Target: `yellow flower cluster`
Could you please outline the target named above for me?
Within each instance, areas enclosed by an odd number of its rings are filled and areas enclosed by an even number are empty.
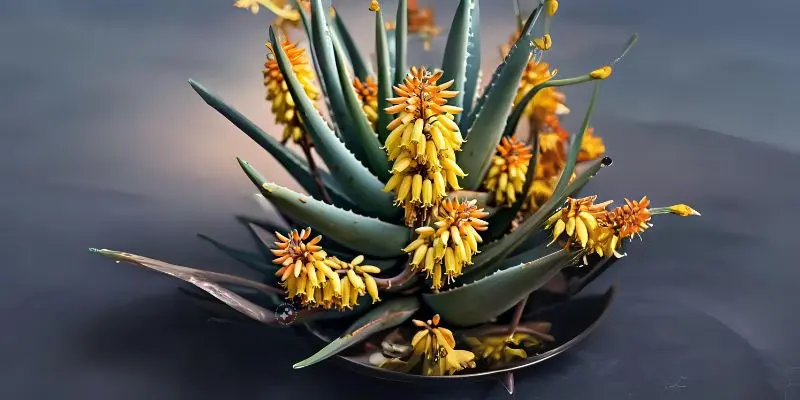
[[[485,188],[491,192],[494,192],[493,200],[495,204],[508,206],[512,206],[516,201],[516,195],[522,192],[531,158],[532,159],[531,148],[513,137],[511,138],[504,137],[501,142],[497,147],[497,153],[493,157],[492,164],[487,173],[484,183]]]
[[[516,332],[510,336],[507,334],[487,336],[478,338],[474,337],[465,337],[464,342],[470,348],[477,358],[486,362],[490,368],[496,367],[507,364],[514,361],[527,359],[528,355],[525,349],[537,346],[541,344],[540,340],[532,335],[527,333]]]
[[[446,328],[438,326],[441,319],[437,313],[430,321],[411,320],[414,324],[422,329],[413,336],[411,343],[413,349],[407,361],[396,359],[387,359],[380,367],[401,372],[408,373],[422,361],[422,374],[428,376],[437,376],[450,375],[462,370],[475,367],[475,356],[471,351],[455,349],[456,343],[452,332]]]
[[[432,288],[438,289],[443,286],[443,275],[451,280],[460,275],[464,266],[472,264],[472,256],[478,252],[478,244],[483,241],[478,231],[486,230],[489,223],[483,220],[488,214],[476,206],[476,200],[461,202],[451,199],[446,199],[433,212],[433,226],[426,226],[415,229],[418,237],[403,250],[411,255],[410,265],[418,272],[425,272],[432,280]]]
[[[374,131],[378,117],[377,111],[378,103],[378,91],[377,84],[371,76],[368,76],[363,83],[358,77],[354,77],[353,85],[357,95],[362,105],[362,109],[370,122]]]
[[[553,238],[551,244],[563,236],[567,237],[565,247],[574,245],[588,250],[588,254],[596,254],[601,257],[608,256],[623,257],[619,252],[623,239],[639,235],[652,226],[650,222],[653,213],[650,208],[650,200],[645,196],[638,200],[625,199],[625,204],[610,210],[606,210],[612,201],[594,204],[597,195],[579,199],[569,198],[566,206],[557,212],[546,221],[545,229],[552,229]],[[670,212],[681,216],[700,215],[696,211],[685,205],[681,204],[666,208]]]
[[[333,257],[329,257],[319,244],[322,239],[321,235],[306,242],[311,233],[311,228],[299,231],[293,230],[285,236],[277,232],[275,234],[279,241],[275,242],[276,249],[271,250],[276,257],[272,262],[281,265],[276,274],[281,280],[281,284],[286,290],[288,299],[298,298],[303,305],[310,308],[317,307],[326,308],[350,309],[358,304],[358,297],[369,294],[374,304],[379,300],[377,284],[372,274],[380,273],[380,269],[374,266],[361,265],[365,258],[360,255],[348,263]]]
[[[444,73],[439,70],[431,73],[424,68],[412,67],[402,83],[393,88],[397,97],[387,99],[392,105],[386,109],[387,113],[398,116],[386,127],[390,132],[385,141],[384,147],[387,152],[389,161],[393,161],[392,176],[385,185],[384,192],[395,191],[395,203],[405,208],[405,221],[411,227],[421,216],[425,218],[430,210],[446,197],[448,190],[460,190],[458,179],[466,175],[456,162],[455,152],[460,150],[464,140],[457,125],[454,121],[454,115],[462,112],[461,108],[445,104],[447,100],[455,97],[457,92],[447,90],[454,82],[437,83]]]
[[[310,140],[305,133],[300,117],[296,110],[294,101],[289,93],[287,85],[279,69],[272,44],[268,43],[267,47],[269,52],[263,71],[264,84],[267,90],[266,99],[271,102],[271,109],[275,116],[277,124],[284,126],[282,143],[286,143],[290,139],[297,143]],[[288,37],[283,37],[281,46],[305,92],[311,100],[316,100],[319,95],[319,91],[314,85],[314,72],[304,49],[289,41]]]

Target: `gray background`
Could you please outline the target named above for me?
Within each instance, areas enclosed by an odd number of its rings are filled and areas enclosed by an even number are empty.
[[[253,190],[233,158],[240,155],[280,184],[297,187],[263,151],[207,106],[187,87],[186,78],[195,78],[276,135],[259,80],[269,13],[253,16],[223,0],[121,1],[0,2],[0,261],[0,327],[0,399],[153,399],[342,397],[349,395],[392,397],[399,393],[426,398],[502,398],[502,390],[492,385],[422,389],[361,379],[326,365],[293,372],[289,365],[314,350],[295,338],[271,331],[210,323],[175,291],[177,282],[87,254],[88,246],[119,249],[196,267],[248,274],[193,237],[199,231],[233,244],[249,240],[232,218],[233,213],[258,213],[247,197]],[[757,2],[709,0],[684,4],[651,0],[564,0],[555,25],[550,59],[565,77],[581,73],[612,60],[631,32],[640,32],[640,42],[604,87],[595,124],[616,163],[591,184],[603,196],[617,199],[648,194],[657,204],[689,203],[705,214],[700,219],[663,219],[596,287],[618,281],[620,296],[609,321],[580,348],[518,378],[518,391],[523,398],[743,399],[800,398],[800,329],[796,324],[798,277],[795,250],[797,153],[800,145],[791,108],[797,105],[799,53],[789,38],[798,37],[798,2],[779,0]],[[487,76],[498,61],[496,46],[506,40],[512,24],[510,3],[483,1],[483,53]],[[373,45],[367,1],[333,1],[366,49]],[[414,50],[413,62],[438,65],[444,41],[438,40],[429,54]],[[579,116],[589,96],[585,87],[567,90],[570,106]],[[448,24],[456,1],[420,1],[438,7],[437,22]],[[580,117],[566,121],[574,128]]]

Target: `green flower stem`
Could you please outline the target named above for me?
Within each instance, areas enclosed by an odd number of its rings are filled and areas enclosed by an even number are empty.
[[[670,209],[670,207],[660,207],[656,208],[652,208],[648,209],[651,215],[668,214],[673,213]]]

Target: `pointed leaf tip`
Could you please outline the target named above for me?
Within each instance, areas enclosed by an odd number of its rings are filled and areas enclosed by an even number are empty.
[[[415,297],[406,297],[384,302],[379,305],[360,318],[347,329],[344,334],[334,340],[310,357],[293,365],[294,370],[310,366],[325,360],[367,339],[374,334],[398,326],[410,318],[420,307],[419,300]]]
[[[527,295],[536,290],[553,278],[561,269],[567,266],[571,254],[562,249],[533,261],[518,265],[495,273],[472,283],[439,293],[422,295],[424,302],[451,324],[458,326],[469,326],[484,323],[510,309]]]

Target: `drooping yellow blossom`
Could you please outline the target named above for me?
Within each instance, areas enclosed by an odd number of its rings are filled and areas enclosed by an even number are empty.
[[[494,192],[494,203],[507,206],[512,206],[516,201],[516,195],[522,192],[529,164],[532,157],[531,148],[513,137],[511,138],[504,137],[501,142],[497,147],[497,152],[493,158],[491,168],[488,170],[484,185],[488,191]]]
[[[297,26],[300,20],[300,13],[286,0],[238,0],[234,3],[234,7],[248,9],[252,14],[257,14],[262,6],[266,8],[273,13],[276,17],[273,24],[280,29],[284,29],[286,25]],[[300,0],[300,4],[308,10],[309,3],[308,0]]]
[[[580,152],[579,152],[577,160],[579,162],[593,160],[601,156],[605,153],[606,149],[602,138],[594,135],[594,128],[588,128],[584,134],[581,144]]]
[[[341,292],[341,296],[336,296],[336,290],[330,290],[330,298],[332,301],[332,305],[340,309],[350,309],[357,305],[360,296],[369,295],[373,304],[380,300],[376,281],[372,275],[382,272],[378,267],[370,265],[362,265],[364,257],[360,255],[349,262],[345,262],[335,257],[327,257],[326,264],[335,272],[343,276],[340,280]],[[327,294],[324,287],[322,292],[323,298],[327,300]]]
[[[541,178],[537,177],[531,185],[528,194],[528,201],[523,206],[523,210],[529,212],[535,212],[547,201],[552,197],[557,181],[557,177],[547,178]]]
[[[376,0],[372,0],[370,1],[369,10],[373,12],[377,12],[380,11],[381,8],[379,2]]]
[[[478,252],[478,244],[483,241],[478,231],[488,230],[488,222],[481,220],[489,215],[476,206],[476,200],[462,202],[452,199],[444,199],[440,206],[434,209],[432,216],[434,226],[426,226],[415,229],[418,237],[403,250],[411,256],[410,264],[416,272],[425,272],[432,280],[432,288],[438,289],[443,286],[443,275],[452,280],[461,274],[464,266],[472,264],[472,256]]]
[[[368,76],[363,83],[355,76],[353,83],[356,93],[362,105],[362,109],[370,122],[374,131],[378,116],[377,112],[378,102],[378,91],[377,84],[371,76]]]
[[[263,5],[264,0],[238,0],[234,2],[234,7],[246,9],[250,11],[251,13],[256,14],[258,13],[261,5]]]
[[[545,3],[546,10],[549,17],[550,16],[551,17],[555,15],[558,9],[559,4],[557,0],[546,0]]]
[[[604,218],[607,213],[605,208],[613,202],[611,201],[595,204],[596,195],[579,199],[568,198],[566,206],[551,216],[545,223],[545,229],[553,229],[552,245],[564,233],[567,238],[567,247],[574,243],[579,243],[581,247],[587,247],[590,237],[590,233],[594,233],[598,226],[598,219]]]
[[[386,127],[390,132],[385,141],[384,147],[388,154],[388,159],[393,162],[392,176],[385,185],[384,192],[395,191],[395,204],[404,206],[406,223],[410,226],[422,216],[427,216],[429,210],[438,204],[450,190],[460,190],[458,179],[466,176],[456,162],[455,152],[460,150],[464,140],[457,125],[454,121],[454,114],[462,112],[461,108],[445,104],[447,100],[455,97],[457,92],[447,90],[454,82],[437,83],[443,73],[440,69],[432,73],[423,68],[411,67],[410,72],[401,84],[394,87],[394,91],[397,97],[388,99],[391,106],[386,109],[387,113],[398,116]]]
[[[289,93],[287,85],[279,69],[271,43],[267,43],[268,55],[263,71],[264,83],[267,90],[266,99],[271,102],[271,109],[275,116],[276,123],[284,126],[282,142],[286,143],[290,139],[297,143],[307,140],[300,116],[296,110],[294,101]],[[288,37],[283,37],[281,46],[287,57],[297,78],[305,92],[312,101],[317,99],[319,92],[314,83],[314,72],[304,49],[289,41]]]
[[[568,199],[568,205],[557,212],[546,221],[546,229],[553,228],[553,244],[563,233],[567,238],[566,247],[578,244],[589,251],[602,257],[607,256],[623,257],[618,251],[624,239],[639,235],[652,226],[650,222],[653,214],[670,213],[682,216],[701,215],[688,206],[682,204],[664,208],[654,209],[649,208],[651,202],[645,195],[639,200],[625,199],[625,204],[610,210],[605,209],[612,201],[595,204],[596,196],[579,199]]]
[[[599,79],[603,80],[606,79],[611,76],[613,70],[611,66],[604,66],[602,67],[597,69],[590,72],[590,76],[595,79]]]
[[[285,236],[277,232],[275,234],[279,241],[275,243],[276,249],[271,250],[276,257],[273,262],[281,265],[276,274],[280,279],[289,299],[298,298],[302,305],[309,307],[348,309],[358,304],[358,297],[368,294],[372,297],[373,303],[379,301],[377,285],[372,275],[381,272],[376,266],[361,265],[365,257],[359,255],[349,263],[342,261],[335,257],[329,257],[319,244],[322,239],[322,235],[306,241],[310,236],[312,229],[308,228],[300,231],[293,230]]]
[[[526,333],[516,332],[511,336],[504,334],[488,336],[478,338],[474,337],[467,337],[463,339],[465,343],[475,355],[477,359],[484,361],[491,368],[498,367],[514,361],[523,360],[527,358],[529,353],[524,349],[535,347],[541,345],[541,341],[533,335]]]
[[[382,363],[381,367],[401,372],[408,373],[422,361],[422,375],[433,376],[451,375],[462,370],[475,367],[475,356],[471,351],[455,349],[456,345],[455,339],[451,331],[439,326],[440,318],[438,314],[429,321],[411,320],[414,324],[422,329],[413,336],[411,343],[413,349],[407,361],[399,359],[389,359]]]

